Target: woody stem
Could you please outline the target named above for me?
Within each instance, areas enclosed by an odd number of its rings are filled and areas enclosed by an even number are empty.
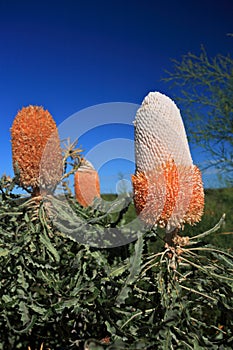
[[[170,247],[174,247],[175,245],[174,241],[178,234],[178,229],[176,228],[177,229],[172,230],[174,231],[166,232],[165,237],[165,244],[169,246]]]

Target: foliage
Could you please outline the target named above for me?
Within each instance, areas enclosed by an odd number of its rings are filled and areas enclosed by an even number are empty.
[[[228,55],[224,56],[219,54],[213,58],[209,58],[203,46],[199,56],[192,53],[188,53],[182,57],[181,61],[173,60],[173,72],[167,72],[168,76],[164,80],[170,83],[177,93],[176,101],[182,106],[184,117],[188,121],[187,124],[189,136],[198,146],[202,146],[208,153],[211,157],[211,161],[205,164],[205,167],[213,166],[218,168],[222,173],[226,174],[228,180],[232,185],[233,177],[233,81],[233,59]]]
[[[233,244],[232,240],[233,230],[233,188],[221,188],[217,189],[205,189],[205,203],[204,214],[202,218],[201,222],[193,226],[186,225],[184,231],[187,235],[191,236],[195,236],[200,232],[204,232],[214,225],[218,222],[220,218],[222,213],[225,213],[226,215],[224,222],[220,229],[213,235],[208,236],[208,242],[213,244],[217,247],[225,249],[229,252],[233,252]],[[130,222],[135,219],[136,216],[135,209],[132,203],[131,203],[125,216],[126,222]],[[105,194],[103,196],[106,201],[112,201],[117,199],[116,195],[110,194],[109,195]],[[157,240],[155,244],[156,244],[156,250],[159,250],[163,248],[163,240]],[[156,234],[162,237],[164,233],[162,229],[158,229]]]
[[[190,238],[188,246],[163,246],[159,252],[155,243],[160,240],[156,231],[150,230],[143,234],[139,232],[135,241],[124,246],[106,249],[94,248],[76,241],[65,232],[65,225],[59,230],[47,216],[44,202],[14,194],[14,180],[4,176],[0,180],[1,201],[0,208],[1,223],[0,228],[0,349],[39,349],[43,343],[43,349],[83,349],[87,350],[140,349],[144,350],[161,349],[231,349],[233,344],[233,322],[232,318],[233,298],[233,257],[229,252],[210,246],[207,235]],[[91,220],[93,229],[108,228],[110,223],[119,233],[124,231],[124,219],[127,210],[131,205],[121,208],[117,216],[109,210],[104,217],[98,210],[81,208],[71,196],[70,204],[78,217],[85,217]]]

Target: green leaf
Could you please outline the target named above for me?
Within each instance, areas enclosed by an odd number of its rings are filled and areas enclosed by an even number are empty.
[[[117,277],[123,274],[129,267],[129,263],[124,263],[123,265],[116,267],[112,268],[111,272],[110,272],[109,276],[113,278],[116,277]]]
[[[47,313],[47,309],[46,309],[35,304],[32,304],[29,306],[30,308],[31,309],[37,313],[41,315],[43,315]]]
[[[10,249],[6,249],[0,248],[0,257],[4,257],[8,255],[10,251],[8,250]]]
[[[110,322],[106,320],[105,322],[106,328],[107,326],[107,331],[111,334],[113,335],[116,334],[116,328],[111,324],[110,323]]]
[[[28,222],[29,224],[30,220],[28,213],[26,212],[24,216],[24,219],[27,224]]]
[[[123,287],[117,297],[116,302],[119,305],[123,303],[128,296],[129,292],[130,292],[131,288],[128,286],[133,284],[136,280],[140,272],[141,268],[142,259],[143,247],[144,243],[142,234],[139,234],[137,242],[135,244],[134,253],[130,258],[129,265],[129,274]]]
[[[2,299],[5,303],[11,303],[12,301],[12,297],[8,295],[4,295],[3,294]]]
[[[22,321],[24,326],[29,323],[30,319],[30,317],[27,305],[26,304],[24,301],[20,301],[19,304],[19,310],[21,314],[21,321]]]
[[[60,261],[60,257],[58,252],[49,239],[49,238],[45,232],[44,230],[43,234],[40,235],[40,240],[41,242],[47,249],[52,255],[57,263],[58,262]]]
[[[24,273],[21,265],[19,266],[17,266],[18,274],[17,281],[20,286],[21,287],[22,287],[24,291],[27,291],[29,286],[28,282],[26,281]],[[21,288],[20,289],[21,291]]]

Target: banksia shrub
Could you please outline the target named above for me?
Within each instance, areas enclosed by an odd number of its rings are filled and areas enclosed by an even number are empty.
[[[97,172],[89,161],[85,160],[83,160],[78,170],[75,174],[75,195],[76,199],[79,203],[81,205],[84,207],[90,206],[93,202],[96,197],[100,197],[100,190],[99,177]]]
[[[185,223],[193,224],[199,221],[203,213],[204,201],[204,194],[201,174],[198,168],[193,164],[184,127],[179,110],[173,101],[163,94],[156,92],[151,92],[144,100],[137,112],[134,124],[135,126],[135,145],[136,171],[132,178],[134,193],[134,199],[136,210],[141,219],[150,225],[157,225],[161,227],[166,227],[167,231],[171,231],[177,228],[182,228]]]
[[[58,132],[55,122],[49,112],[38,106],[31,106],[22,108],[15,117],[11,130],[12,146],[13,166],[15,174],[19,177],[19,185],[24,188],[32,190],[32,195],[35,196],[39,194],[42,188],[46,190],[52,190],[59,181],[62,175],[62,157]]]

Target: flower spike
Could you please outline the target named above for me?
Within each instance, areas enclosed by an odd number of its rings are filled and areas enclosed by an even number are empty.
[[[168,232],[176,229],[183,228],[184,223],[188,223],[192,225],[200,220],[203,213],[204,201],[204,193],[200,170],[193,164],[185,130],[179,110],[173,101],[168,97],[158,92],[151,92],[145,98],[141,106],[137,111],[134,123],[135,129],[135,147],[136,169],[135,174],[132,178],[134,193],[134,199],[136,210],[141,219],[148,225],[165,227]]]
[[[78,203],[84,207],[86,207],[90,206],[93,202],[95,198],[99,198],[100,196],[100,189],[99,178],[98,173],[90,162],[84,159],[83,159],[76,173],[75,174],[75,196]]]
[[[56,124],[49,112],[41,107],[31,105],[21,109],[16,116],[12,125],[11,133],[13,164],[14,172],[19,178],[19,185],[24,188],[32,191],[32,196],[38,196],[41,192],[41,188],[45,192],[48,190],[52,190],[61,179],[63,169],[62,166],[62,154],[60,146],[60,141]]]

